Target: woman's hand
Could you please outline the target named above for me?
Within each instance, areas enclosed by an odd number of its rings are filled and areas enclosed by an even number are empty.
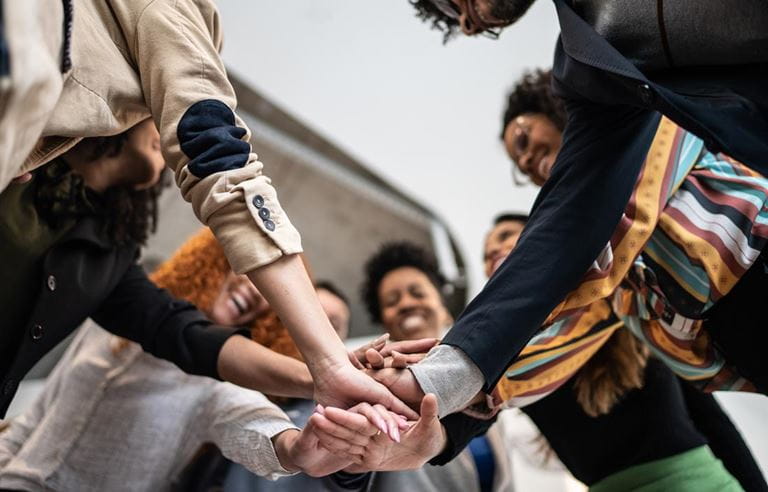
[[[286,431],[276,437],[274,442],[278,457],[283,467],[290,471],[301,471],[311,476],[324,476],[349,466],[354,463],[360,463],[366,448],[377,435],[386,441],[390,441],[381,431],[394,430],[399,441],[399,430],[408,428],[405,419],[388,411],[382,406],[363,403],[346,410],[318,405],[315,413],[309,419],[307,425],[301,432],[294,430]]]
[[[393,412],[415,420],[419,415],[391,393],[389,389],[361,371],[357,369],[346,360],[346,364],[337,364],[318,368],[315,378],[315,400],[323,405],[341,408],[350,408],[361,402],[367,402],[373,404],[379,404]],[[395,439],[394,434],[385,430],[391,438]]]
[[[421,415],[418,421],[410,425],[409,429],[403,433],[399,443],[394,443],[381,434],[373,435],[368,441],[359,459],[344,470],[355,473],[372,470],[385,471],[412,469],[418,469],[443,450],[447,441],[445,430],[439,420],[436,396],[430,394],[424,397],[420,405]],[[336,412],[331,413],[326,412],[325,417],[332,422],[343,427],[347,426]]]
[[[427,352],[440,341],[434,338],[428,338],[416,340],[409,340],[387,343],[390,334],[385,334],[380,337],[350,352],[350,359],[357,369],[380,369],[388,367],[403,368],[418,362],[425,357]]]

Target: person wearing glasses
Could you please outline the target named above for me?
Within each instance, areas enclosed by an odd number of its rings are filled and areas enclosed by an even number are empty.
[[[550,176],[536,200],[529,221],[517,247],[455,323],[452,330],[426,358],[399,379],[417,398],[425,392],[437,395],[441,416],[462,409],[480,392],[490,392],[515,357],[543,324],[591,302],[596,294],[609,296],[632,265],[617,243],[623,232],[633,232],[625,247],[646,241],[658,217],[642,216],[633,229],[626,229],[626,213],[639,177],[647,175],[658,201],[668,198],[659,187],[660,180],[681,167],[681,159],[668,158],[683,128],[711,155],[741,163],[750,172],[768,174],[768,93],[764,89],[768,76],[768,40],[764,26],[768,20],[768,5],[760,1],[740,0],[737,7],[714,0],[696,3],[695,11],[677,3],[657,2],[652,7],[640,8],[634,2],[554,1],[561,29],[555,52],[552,80],[554,93],[565,101],[566,115],[561,148],[552,164]],[[712,338],[720,353],[737,368],[732,380],[736,388],[747,380],[763,391],[768,387],[768,365],[759,349],[768,342],[759,295],[768,281],[763,269],[762,246],[760,239],[725,277],[711,269],[696,273],[702,289],[691,294],[686,284],[665,300],[668,319],[687,320],[709,317],[709,325],[693,333]],[[531,5],[533,0],[411,0],[419,16],[449,37],[461,31],[467,35],[494,34],[516,22]],[[713,227],[730,228],[727,216],[719,216]]]

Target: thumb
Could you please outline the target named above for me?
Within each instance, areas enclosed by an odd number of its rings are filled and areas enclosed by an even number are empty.
[[[438,419],[439,414],[438,409],[438,404],[437,399],[435,395],[430,393],[424,396],[421,403],[420,410],[420,420],[427,422],[433,419]]]

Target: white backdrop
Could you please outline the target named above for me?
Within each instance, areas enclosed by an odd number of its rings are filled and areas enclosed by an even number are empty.
[[[228,65],[253,86],[367,164],[371,168],[442,215],[457,238],[468,262],[471,292],[477,292],[483,282],[480,260],[482,239],[494,214],[506,210],[527,211],[536,193],[532,188],[515,189],[511,184],[509,164],[498,139],[504,93],[526,68],[549,66],[558,29],[552,3],[540,0],[516,27],[504,33],[499,41],[459,38],[443,46],[441,34],[418,22],[406,0],[367,1],[363,0],[218,0],[225,32],[224,58]],[[768,471],[768,434],[764,420],[768,412],[768,399],[751,395],[721,395],[763,465]]]

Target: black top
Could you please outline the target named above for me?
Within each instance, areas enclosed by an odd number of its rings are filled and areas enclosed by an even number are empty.
[[[34,364],[89,317],[111,332],[140,344],[145,351],[172,362],[190,374],[218,377],[217,366],[219,351],[229,337],[239,332],[248,337],[248,331],[214,325],[190,303],[173,298],[168,292],[155,286],[136,262],[140,248],[136,243],[114,244],[105,232],[103,215],[93,214],[78,217],[75,224],[47,250],[40,254],[30,295],[32,299],[24,316],[12,324],[0,323],[0,351],[4,356],[0,363],[0,417],[4,416],[21,380]],[[12,247],[16,236],[29,232],[19,229],[0,229],[5,252],[0,266],[24,259],[28,261],[28,253]],[[30,215],[30,225],[39,220],[25,203],[10,201],[4,192],[0,214],[16,214],[21,207]],[[15,194],[22,201],[25,194]]]
[[[573,379],[545,398],[522,408],[537,426],[561,461],[576,478],[589,485],[629,467],[681,453],[708,443],[715,454],[746,491],[768,491],[768,486],[758,466],[738,431],[712,395],[701,393],[680,380],[658,359],[650,358],[645,373],[645,383],[642,389],[629,391],[607,416],[589,417],[577,402],[573,388]],[[471,438],[473,432],[484,432],[483,421],[472,421],[466,417],[454,421],[442,420],[450,440],[444,452],[433,460],[431,464],[444,464],[458,454]]]
[[[586,414],[576,400],[572,380],[544,399],[522,408],[540,430],[562,462],[575,477],[589,486],[608,476],[632,466],[679,454],[707,443],[706,439],[696,427],[690,417],[677,379],[659,360],[651,358],[645,372],[645,383],[643,389],[630,391],[612,409],[609,414],[595,417]]]

